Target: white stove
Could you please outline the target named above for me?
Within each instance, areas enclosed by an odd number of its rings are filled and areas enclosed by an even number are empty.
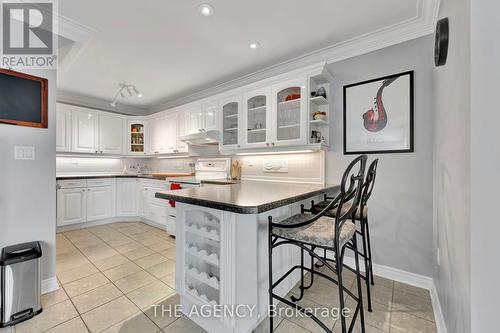
[[[202,180],[227,179],[230,177],[231,163],[231,158],[208,158],[206,159],[197,159],[195,166],[195,176],[191,177],[174,177],[165,179],[171,184],[180,184],[181,188],[192,187],[197,187],[202,186]]]
[[[205,186],[201,181],[208,180],[225,180],[230,177],[231,163],[231,158],[214,158],[210,159],[197,159],[195,166],[195,176],[191,177],[172,177],[166,179],[169,189],[173,190]],[[175,236],[175,220],[171,219],[167,219],[166,228],[170,235]],[[172,201],[172,206],[169,210],[170,212],[170,216],[175,217],[175,203]],[[218,186],[212,184],[209,186]]]

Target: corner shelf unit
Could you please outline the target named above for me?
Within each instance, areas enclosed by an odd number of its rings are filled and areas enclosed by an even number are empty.
[[[329,134],[330,124],[330,119],[332,106],[330,100],[332,93],[331,84],[333,77],[328,71],[326,67],[321,71],[309,76],[309,104],[308,123],[309,127],[308,136],[308,142],[309,146],[325,148],[329,147],[330,132]],[[312,95],[313,92],[316,92],[320,89],[324,89],[326,96],[320,95]],[[314,116],[318,111],[325,115],[321,118],[315,119]]]

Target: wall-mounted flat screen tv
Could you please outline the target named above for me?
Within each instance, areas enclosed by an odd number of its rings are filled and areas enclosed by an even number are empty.
[[[48,81],[47,79],[0,68],[0,124],[7,124],[43,128],[47,128],[48,124]]]

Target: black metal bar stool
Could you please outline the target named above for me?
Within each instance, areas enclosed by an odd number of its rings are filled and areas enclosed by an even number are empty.
[[[366,164],[367,156],[363,155],[358,157],[350,163],[343,176],[340,188],[340,193],[322,210],[316,214],[307,214],[303,212],[286,219],[278,223],[274,223],[270,215],[269,219],[269,237],[268,241],[269,251],[269,305],[272,306],[275,299],[296,309],[312,319],[327,332],[333,332],[310,311],[297,304],[303,297],[305,290],[311,287],[314,281],[315,274],[333,283],[338,286],[342,329],[343,333],[352,332],[356,320],[359,314],[362,332],[365,333],[364,312],[362,298],[362,290],[358,258],[356,230],[355,222],[351,218],[359,207]],[[301,264],[293,267],[274,283],[272,273],[273,269],[272,260],[273,249],[282,245],[293,245],[301,248]],[[342,280],[343,260],[346,247],[354,252],[356,263],[357,295],[353,294],[348,288],[344,287]],[[292,296],[289,300],[274,293],[273,290],[291,274],[295,269],[300,269],[301,274],[300,297]],[[344,292],[353,298],[357,305],[348,329],[344,312]],[[315,270],[314,261],[318,261],[337,275],[337,280],[327,274]],[[333,252],[335,256],[334,261],[316,253],[316,249]],[[311,257],[311,268],[304,266],[304,255],[306,251]],[[308,286],[304,286],[304,275],[306,271],[311,273],[311,282]],[[324,215],[336,206],[337,214],[333,219]],[[273,333],[273,313],[270,311],[270,332]]]
[[[370,165],[366,175],[366,179],[364,183],[359,207],[351,218],[360,223],[360,229],[355,232],[360,235],[362,240],[363,252],[359,251],[359,255],[364,259],[365,267],[365,275],[361,276],[365,281],[367,292],[368,311],[372,312],[371,295],[371,289],[370,285],[374,285],[371,245],[368,221],[368,200],[371,196],[375,181],[377,168],[379,159],[375,159]],[[312,207],[311,212],[316,213],[322,210],[330,204],[330,202],[336,198],[325,196],[325,200],[316,204],[312,201]],[[337,210],[333,209],[325,214],[326,216],[335,217]],[[317,268],[322,267],[322,264],[317,264]],[[346,210],[347,206],[342,209]],[[349,270],[353,270],[350,266]],[[326,258],[326,253],[323,254]]]

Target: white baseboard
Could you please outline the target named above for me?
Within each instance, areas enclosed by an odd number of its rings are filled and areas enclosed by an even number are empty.
[[[375,275],[385,278],[417,287],[429,290],[436,324],[438,333],[447,333],[447,330],[442,311],[439,299],[433,278],[421,275],[374,263],[373,266],[373,271]],[[351,267],[355,267],[355,263],[354,258],[345,256],[344,259],[344,263]],[[364,273],[364,262],[360,257],[360,270]]]
[[[63,232],[81,229],[96,226],[120,222],[130,222],[141,221],[142,219],[143,218],[136,216],[132,216],[134,217],[115,217],[107,219],[81,223],[71,225],[63,226],[58,226],[57,228],[57,232]]]
[[[42,280],[41,285],[41,293],[44,294],[52,292],[57,290],[60,288],[59,287],[56,276],[48,279]]]

